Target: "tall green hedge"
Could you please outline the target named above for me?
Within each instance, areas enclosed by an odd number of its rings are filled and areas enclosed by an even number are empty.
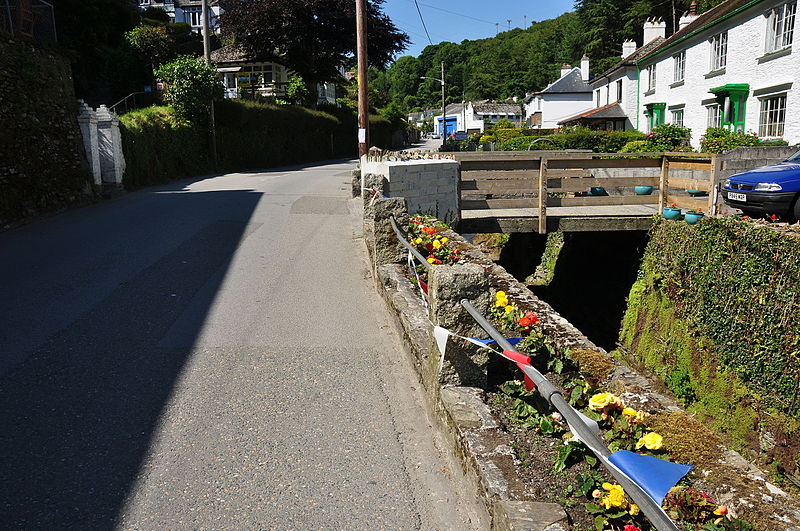
[[[331,109],[327,112],[316,111],[296,106],[282,106],[243,100],[225,100],[216,105],[216,118],[218,165],[219,171],[239,171],[353,156],[357,154],[357,121],[355,116],[347,110]],[[125,186],[130,189],[166,182],[170,180],[213,173],[207,132],[202,128],[179,118],[171,107],[150,107],[121,116],[123,147],[126,159]],[[384,117],[370,116],[371,142],[380,147],[389,147],[391,143],[392,124]]]
[[[713,416],[712,409],[731,409],[726,396],[735,396],[734,381],[742,382],[752,398],[800,419],[800,240],[797,235],[778,232],[769,226],[729,217],[706,219],[693,227],[682,222],[661,220],[655,226],[642,263],[640,278],[632,288],[620,342],[634,360],[664,378],[668,386],[689,405],[695,403]],[[718,411],[723,417],[729,413]]]
[[[512,151],[533,149],[534,150],[569,149],[586,149],[598,153],[615,153],[620,151],[625,144],[632,141],[646,139],[645,135],[637,131],[615,131],[593,130],[581,127],[567,128],[560,131],[543,137],[550,140],[533,142],[534,138],[524,136],[511,139],[501,145],[499,149]]]

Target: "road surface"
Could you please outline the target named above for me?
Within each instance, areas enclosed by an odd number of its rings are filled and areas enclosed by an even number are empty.
[[[3,528],[46,529],[458,529],[479,529],[480,514],[424,407],[423,395],[371,281],[354,200],[348,199],[352,163],[342,162],[296,168],[226,175],[149,189],[59,215],[0,234],[0,481],[0,520]]]

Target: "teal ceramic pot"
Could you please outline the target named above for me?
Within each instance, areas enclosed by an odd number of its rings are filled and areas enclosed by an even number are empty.
[[[707,192],[699,190],[693,189],[687,189],[686,192],[692,196],[703,196],[707,195]]]
[[[648,195],[652,194],[653,190],[653,186],[635,186],[634,189],[636,195]]]
[[[685,221],[689,224],[695,224],[701,220],[704,216],[704,214],[702,213],[686,213],[684,217]]]
[[[681,210],[677,208],[668,207],[664,207],[666,208],[663,208],[663,214],[664,218],[669,219],[675,219],[679,217],[681,213]]]
[[[589,195],[592,196],[606,196],[608,195],[604,188],[602,187],[591,187],[589,191]]]

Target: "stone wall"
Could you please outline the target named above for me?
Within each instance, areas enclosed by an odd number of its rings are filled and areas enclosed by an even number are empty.
[[[77,107],[68,60],[49,49],[41,49],[14,39],[6,35],[0,35],[0,229],[20,219],[53,210],[85,200],[91,193],[92,179],[88,169],[77,118]]]
[[[429,214],[449,223],[457,223],[460,219],[459,190],[460,176],[459,163],[451,159],[433,155],[405,156],[401,154],[386,155],[374,151],[361,159],[362,187],[367,187],[363,175],[378,175],[382,177],[382,193],[390,197],[405,197],[409,213]]]

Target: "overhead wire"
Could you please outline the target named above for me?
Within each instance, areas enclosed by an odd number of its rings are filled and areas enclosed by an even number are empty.
[[[422,14],[418,3],[417,0],[414,0],[414,3],[418,12],[423,28],[428,39],[430,44],[434,44],[433,43],[431,39]]]

